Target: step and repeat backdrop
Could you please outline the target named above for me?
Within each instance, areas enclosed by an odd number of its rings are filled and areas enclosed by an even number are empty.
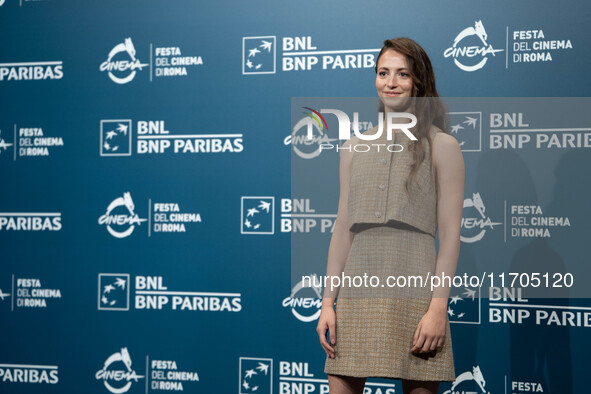
[[[306,161],[311,169],[322,157],[315,144],[339,139],[333,126],[309,142],[292,108],[325,108],[297,97],[375,97],[375,59],[385,39],[406,35],[424,46],[434,65],[440,94],[445,97],[512,97],[510,104],[489,108],[477,99],[450,109],[450,131],[461,143],[467,170],[459,272],[492,272],[496,269],[573,273],[575,283],[584,283],[591,212],[588,206],[591,124],[573,113],[587,114],[591,39],[586,28],[591,6],[582,2],[502,1],[492,3],[356,1],[296,2],[120,1],[0,0],[0,377],[0,393],[305,393],[328,393],[323,354],[315,331],[322,291],[303,287],[291,267],[292,254],[294,233],[327,247],[336,214],[337,180],[323,171],[307,171],[308,180],[322,186],[333,184],[332,194],[323,200],[291,186],[292,164]],[[449,305],[457,380],[440,386],[440,393],[585,393],[587,389],[587,349],[591,343],[591,303],[584,292],[573,294],[566,284],[561,293],[543,299],[527,297],[507,284],[480,291],[457,290]],[[399,381],[370,378],[364,393],[402,393]],[[529,98],[566,97],[555,102],[544,100],[541,112]],[[324,275],[322,260],[312,269],[297,274]]]

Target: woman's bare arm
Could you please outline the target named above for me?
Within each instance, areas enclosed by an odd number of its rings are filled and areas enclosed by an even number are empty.
[[[349,183],[351,168],[351,164],[353,153],[346,150],[351,146],[351,140],[342,144],[345,149],[341,151],[339,171],[340,183],[340,194],[336,221],[330,243],[327,261],[327,277],[333,276],[340,276],[343,271],[351,246],[355,234],[349,231],[348,214],[348,205]],[[335,350],[331,345],[335,345],[336,341],[336,316],[334,308],[335,300],[338,294],[338,288],[332,288],[329,281],[325,287],[324,296],[322,300],[322,307],[318,322],[317,329],[320,343],[329,358],[335,358]],[[330,339],[330,345],[327,341],[327,333],[329,333]],[[355,141],[355,136],[352,140]]]
[[[465,169],[460,145],[454,137],[445,133],[437,133],[433,145],[433,162],[437,176],[437,217],[439,237],[439,246],[435,274],[441,278],[442,273],[452,278],[456,271],[460,248],[460,234],[464,195]],[[441,286],[434,289],[431,303],[431,307],[441,308],[446,311],[450,290],[449,286]]]
[[[333,232],[330,243],[328,254],[326,276],[330,278],[332,276],[341,276],[347,259],[354,236],[354,233],[349,231],[348,214],[348,200],[351,165],[353,153],[347,150],[350,146],[354,138],[344,143],[340,152],[339,176],[340,180],[340,193],[337,214]],[[338,294],[338,288],[331,289],[329,280],[325,289],[323,300],[323,306],[333,306],[334,301]]]
[[[433,164],[436,172],[437,186],[437,219],[439,234],[439,250],[436,263],[435,274],[441,278],[442,274],[451,277],[455,274],[460,248],[460,234],[464,194],[465,169],[461,151],[458,141],[452,136],[445,133],[437,133],[433,143]],[[447,304],[451,287],[445,285],[434,288],[428,310],[419,323],[415,332],[411,352],[425,353],[435,350],[443,345],[445,337],[447,313]]]

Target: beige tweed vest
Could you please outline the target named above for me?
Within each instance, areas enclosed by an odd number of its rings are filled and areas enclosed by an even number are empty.
[[[405,189],[405,183],[409,173],[413,158],[412,153],[408,148],[411,141],[403,132],[393,133],[394,141],[386,140],[385,131],[379,139],[372,141],[359,141],[359,143],[371,146],[371,150],[367,152],[359,152],[364,148],[359,146],[352,159],[348,203],[348,217],[350,231],[355,232],[361,231],[368,226],[381,225],[407,225],[436,237],[437,225],[436,211],[437,199],[435,180],[428,141],[422,142],[425,148],[426,156],[419,168],[415,178],[409,186],[410,192],[410,198]],[[379,148],[373,144],[401,144],[405,149],[400,152],[390,152],[384,145]],[[439,129],[433,125],[430,131],[432,142]],[[373,128],[365,134],[374,134]],[[389,150],[400,150],[398,146]]]

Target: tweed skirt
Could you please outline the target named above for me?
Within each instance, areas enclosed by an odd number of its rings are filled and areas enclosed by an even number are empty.
[[[344,278],[363,275],[379,277],[380,283],[379,287],[347,285],[340,288],[336,306],[336,330],[335,359],[326,357],[325,374],[359,377],[375,377],[429,381],[454,381],[455,377],[450,326],[446,315],[445,337],[443,346],[434,352],[427,354],[411,353],[413,338],[418,324],[428,309],[431,298],[431,287],[407,286],[394,287],[380,285],[385,283],[387,276],[423,276],[435,273],[436,255],[434,239],[430,234],[392,226],[369,227],[355,235],[344,270]]]

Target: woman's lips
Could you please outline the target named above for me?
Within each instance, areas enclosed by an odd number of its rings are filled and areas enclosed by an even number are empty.
[[[384,93],[386,96],[395,97],[399,96],[403,93],[395,92],[384,92]]]

